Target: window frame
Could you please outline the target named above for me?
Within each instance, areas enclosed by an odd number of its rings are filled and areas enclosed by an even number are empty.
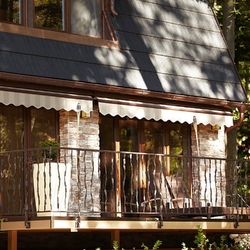
[[[45,29],[57,32],[61,32],[66,33],[78,35],[87,36],[89,36],[85,34],[79,34],[71,33],[71,0],[62,0],[63,4],[62,25],[63,29],[62,30],[50,29],[51,28],[37,27],[35,25],[35,7],[34,0],[20,0],[21,2],[20,15],[24,17],[20,19],[23,20],[20,24],[26,27],[30,27],[38,29]],[[101,28],[101,36],[95,38],[102,38],[103,40],[103,22],[104,17],[103,12],[105,11],[104,8],[104,1],[100,0],[100,10],[101,18],[100,16],[101,22],[100,26]]]
[[[16,23],[0,20],[0,32],[5,32],[46,39],[50,39],[60,41],[69,42],[100,47],[105,47],[120,50],[120,46],[111,23],[109,13],[107,0],[101,0],[101,37],[95,37],[82,34],[76,34],[70,33],[70,0],[66,0],[64,6],[65,15],[64,26],[64,30],[56,30],[45,28],[34,27],[34,11],[35,13],[34,1],[30,0],[21,0],[20,7],[20,15],[21,23]]]
[[[154,127],[153,123],[159,123],[163,133],[162,144],[162,152],[158,152],[152,153],[157,155],[158,153],[163,154],[170,155],[171,149],[171,140],[170,129],[175,128],[175,124],[169,121],[167,122],[142,119],[105,115],[100,115],[100,149],[105,151],[106,150],[111,151],[115,149],[117,157],[114,161],[114,166],[111,157],[109,160],[109,154],[105,155],[104,153],[101,160],[102,182],[111,187],[105,195],[101,194],[101,199],[105,198],[111,204],[108,208],[108,212],[114,212],[117,216],[127,211],[123,211],[126,206],[126,198],[130,193],[126,194],[125,184],[124,180],[132,180],[129,178],[124,177],[124,169],[122,165],[123,163],[119,152],[124,150],[121,147],[121,131],[122,127],[120,121],[137,121],[137,139],[134,137],[137,143],[137,147],[137,151],[131,151],[131,152],[146,153],[146,148],[145,128],[150,127],[146,123],[152,122],[153,127]],[[145,175],[145,165],[144,163],[147,156],[139,155],[137,163],[138,173],[136,181],[137,183],[138,199],[140,205],[143,200],[147,192],[147,184],[140,180],[144,180],[149,177]],[[191,139],[191,125],[186,123],[177,123],[180,125],[183,135],[186,139],[182,141],[182,145],[184,156],[191,156],[191,147],[190,143]],[[166,157],[166,175],[170,177],[171,167],[170,157]],[[113,178],[105,179],[107,171],[114,173]],[[186,171],[192,171],[191,168]],[[125,152],[130,152],[130,151],[125,150]]]

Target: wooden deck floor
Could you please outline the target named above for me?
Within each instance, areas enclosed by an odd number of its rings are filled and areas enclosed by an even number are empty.
[[[74,233],[89,232],[105,232],[110,234],[111,243],[115,240],[120,242],[120,235],[125,232],[137,233],[138,232],[160,233],[196,232],[199,225],[205,232],[236,233],[250,233],[250,221],[239,221],[236,229],[235,224],[235,220],[212,218],[211,219],[183,218],[159,221],[159,218],[146,217],[144,218],[90,218],[83,217],[79,218],[75,217],[40,217],[26,222],[20,218],[17,220],[1,220],[0,231],[8,233],[8,250],[17,250],[18,233],[47,232],[70,232]]]

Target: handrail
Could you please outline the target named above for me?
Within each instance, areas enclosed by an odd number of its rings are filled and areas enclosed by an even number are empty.
[[[154,216],[158,214],[159,218],[169,218],[179,216],[205,216],[209,210],[209,216],[225,215],[226,211],[233,216],[237,216],[236,211],[240,216],[249,218],[250,208],[249,204],[250,198],[244,188],[250,184],[250,177],[244,174],[250,165],[250,161],[246,160],[178,155],[90,149],[62,147],[49,147],[49,149],[58,150],[58,157],[54,164],[51,159],[45,159],[42,154],[43,148],[37,148],[0,152],[0,194],[2,198],[2,207],[1,211],[3,215],[24,215],[28,218],[34,216],[45,215],[50,207],[58,215],[76,216],[79,220],[81,216],[93,217],[114,216]],[[183,195],[181,183],[177,181],[174,184],[174,179],[183,181],[192,204]],[[233,177],[226,179],[225,172],[226,168],[232,168]],[[172,183],[167,180],[166,164],[169,164]],[[139,178],[141,171],[146,171],[143,175],[143,186],[141,186]],[[117,155],[120,155],[120,162],[116,163]],[[54,204],[51,200],[54,196],[56,200]],[[179,207],[173,205],[176,200]],[[51,190],[55,184],[55,191]],[[142,169],[142,159],[144,164]]]

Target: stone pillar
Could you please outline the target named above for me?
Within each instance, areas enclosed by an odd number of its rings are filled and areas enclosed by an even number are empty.
[[[193,197],[195,201],[200,202],[202,206],[209,204],[213,206],[221,206],[225,205],[226,195],[226,164],[225,160],[212,159],[213,158],[225,158],[225,154],[226,150],[225,145],[225,134],[224,127],[215,126],[199,124],[198,127],[198,139],[200,158],[194,159],[192,165],[193,193]],[[193,156],[198,156],[197,144],[196,140],[195,131],[192,129],[191,141],[192,153]],[[210,159],[206,159],[206,157],[212,157]]]
[[[100,192],[101,182],[99,176],[99,152],[93,152],[93,150],[100,150],[99,137],[99,118],[98,107],[94,105],[94,109],[90,114],[90,116],[78,118],[76,111],[68,111],[60,110],[60,120],[59,124],[60,144],[61,147],[68,147],[73,148],[68,150],[61,150],[61,161],[69,161],[72,167],[71,172],[71,191],[69,205],[69,215],[75,215],[80,212],[81,216],[100,216]]]

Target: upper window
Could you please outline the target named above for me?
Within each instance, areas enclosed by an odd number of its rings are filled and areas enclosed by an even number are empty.
[[[64,26],[63,7],[63,2],[62,0],[56,1],[58,0],[34,0],[34,7],[35,11],[34,16],[34,25],[35,27],[46,28],[57,30],[64,30]]]
[[[28,1],[21,0],[17,1],[13,0],[0,0],[0,20],[3,21],[20,24],[30,27],[42,28],[66,32],[68,33],[79,34],[96,37],[101,37],[102,17],[101,0],[26,0]]]
[[[101,15],[100,0],[71,0],[71,32],[75,34],[84,34],[86,35],[100,37],[101,35]]]
[[[21,7],[21,2],[18,0],[0,0],[0,20],[8,22],[17,23],[21,23],[20,11]]]

